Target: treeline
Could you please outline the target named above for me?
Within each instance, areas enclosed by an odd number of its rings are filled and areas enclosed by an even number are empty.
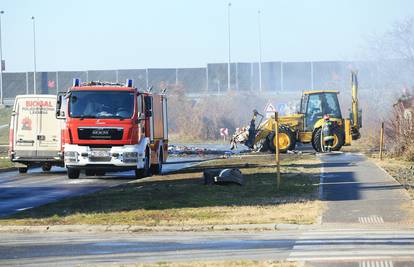
[[[221,138],[219,128],[228,128],[230,136],[234,132],[237,127],[246,126],[250,121],[252,114],[252,110],[264,106],[266,102],[265,98],[247,94],[243,95],[237,95],[231,92],[224,95],[203,96],[199,98],[191,98],[185,95],[181,88],[174,88],[167,93],[169,98],[168,102],[169,130],[171,135],[180,140],[217,140]]]

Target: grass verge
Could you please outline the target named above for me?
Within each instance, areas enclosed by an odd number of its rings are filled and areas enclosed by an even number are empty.
[[[21,212],[7,218],[0,220],[0,224],[15,225],[103,224],[108,225],[120,224],[154,226],[178,226],[201,225],[274,223],[309,224],[315,223],[323,210],[323,206],[318,200],[318,189],[320,164],[312,155],[284,155],[282,159],[282,183],[279,191],[276,190],[276,179],[273,155],[261,155],[259,156],[244,156],[211,161],[197,167],[190,172],[156,176],[142,180],[138,180],[113,188],[88,195],[66,199]],[[224,186],[214,185],[203,185],[202,170],[207,167],[242,166],[242,172],[245,178],[245,186],[231,185]]]
[[[13,167],[12,162],[8,159],[0,159],[0,169],[8,168]]]
[[[0,126],[2,125],[9,124],[10,122],[10,118],[12,110],[12,108],[8,107],[4,108],[0,108]],[[0,128],[0,144],[8,144],[9,128],[10,127]]]

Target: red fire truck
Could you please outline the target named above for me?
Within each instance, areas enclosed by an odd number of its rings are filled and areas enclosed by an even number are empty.
[[[167,99],[165,93],[157,94],[141,91],[134,87],[130,79],[124,84],[116,83],[96,82],[80,83],[79,79],[75,79],[73,85],[67,92],[58,95],[56,117],[65,120],[65,126],[62,131],[64,147],[64,162],[67,169],[68,178],[73,179],[79,178],[80,172],[84,169],[86,176],[97,175],[103,175],[107,172],[134,170],[136,178],[142,178],[154,174],[161,174],[162,166],[167,159],[168,147]]]

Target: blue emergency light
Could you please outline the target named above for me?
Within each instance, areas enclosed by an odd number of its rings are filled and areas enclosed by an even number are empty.
[[[128,87],[132,87],[133,85],[133,80],[131,79],[127,79],[126,82],[126,86]]]
[[[80,79],[79,78],[75,78],[74,80],[73,78],[73,87],[79,87],[80,85]]]

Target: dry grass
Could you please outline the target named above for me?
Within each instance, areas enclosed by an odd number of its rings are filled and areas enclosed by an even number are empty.
[[[301,224],[310,224],[315,223],[323,210],[323,204],[317,200],[320,167],[319,162],[310,156],[287,155],[282,162],[282,182],[280,191],[276,191],[275,180],[275,168],[269,167],[273,162],[273,156],[269,155],[256,157],[246,157],[218,160],[208,163],[193,172],[181,174],[173,174],[135,181],[125,185],[84,196],[67,199],[18,213],[6,219],[0,220],[0,224],[27,225],[74,224],[121,224],[155,226],[181,226],[227,224],[286,223]],[[245,186],[232,185],[226,186],[207,186],[203,184],[201,170],[208,165],[218,167],[225,165],[238,166],[247,163],[257,165],[242,169],[245,179]]]
[[[260,267],[297,267],[305,265],[294,262],[267,261],[262,261],[240,260],[235,261],[213,261],[191,262],[162,262],[151,264],[136,264],[108,265],[115,267],[245,267],[249,266]]]
[[[407,161],[396,158],[392,158],[388,156],[383,159],[385,160],[379,160],[378,156],[374,157],[371,159],[384,169],[393,177],[407,189],[412,199],[414,199],[414,162]]]

